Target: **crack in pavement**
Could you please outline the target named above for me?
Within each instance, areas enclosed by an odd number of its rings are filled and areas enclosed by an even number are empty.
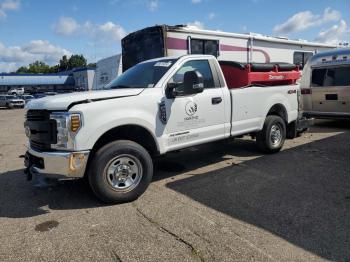
[[[191,254],[203,262],[205,261],[204,257],[200,254],[199,250],[195,248],[192,244],[182,238],[173,232],[160,225],[160,224],[149,217],[144,213],[137,207],[136,206],[136,210],[139,215],[145,219],[154,226],[160,231],[168,234],[174,238],[181,243],[185,245],[191,250]]]
[[[118,255],[116,251],[112,250],[111,253],[111,254],[114,259],[114,261],[118,262],[122,262],[122,260],[119,255]]]

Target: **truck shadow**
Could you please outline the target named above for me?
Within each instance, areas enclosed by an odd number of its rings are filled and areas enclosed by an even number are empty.
[[[25,175],[23,173],[23,169],[12,171],[0,175],[0,183],[1,187],[0,194],[0,217],[19,218],[24,218],[36,216],[51,212],[48,209],[59,210],[68,210],[75,209],[92,208],[104,205],[96,199],[90,189],[83,180],[61,182],[54,185],[40,188],[32,186],[30,182],[26,181]]]
[[[350,131],[338,135],[283,151],[278,154],[265,156],[236,165],[232,165],[216,171],[190,177],[168,183],[167,187],[188,197],[204,205],[231,217],[267,231],[295,245],[324,258],[336,261],[350,261],[350,157]]]

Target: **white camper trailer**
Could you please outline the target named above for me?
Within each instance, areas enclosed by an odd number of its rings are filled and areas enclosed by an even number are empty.
[[[111,56],[98,61],[96,64],[95,76],[94,80],[93,89],[96,90],[102,89],[104,86],[108,84],[114,79],[122,73],[121,71],[122,71],[121,65],[122,63],[121,58],[121,54],[116,54],[118,55]]]
[[[292,40],[255,34],[240,34],[217,31],[202,30],[186,26],[174,26],[160,25],[147,28],[131,33],[122,39],[122,49],[123,71],[142,61],[154,58],[168,56],[179,56],[187,54],[210,54],[215,56],[220,60],[228,60],[241,62],[245,63],[256,62],[268,63],[273,62],[282,62],[298,64],[302,67],[311,56],[320,51],[324,51],[336,48],[335,46],[317,43],[313,43],[301,40]]]

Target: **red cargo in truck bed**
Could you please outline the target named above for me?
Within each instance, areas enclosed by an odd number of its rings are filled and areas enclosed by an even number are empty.
[[[220,66],[223,72],[228,88],[240,88],[249,86],[254,85],[271,86],[282,85],[288,85],[295,84],[296,82],[301,76],[298,66],[292,64],[284,63],[251,63],[245,64],[237,62],[231,61],[219,61]]]

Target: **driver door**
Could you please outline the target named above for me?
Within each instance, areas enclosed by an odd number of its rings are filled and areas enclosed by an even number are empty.
[[[183,86],[184,74],[189,71],[197,71],[203,76],[204,84],[204,88],[203,92],[187,95],[179,95],[174,98],[165,98],[165,105],[168,118],[166,126],[167,144],[169,150],[211,141],[219,139],[224,137],[224,97],[222,88],[214,80],[212,69],[208,60],[189,60],[183,64],[180,68],[172,77],[168,83],[176,84],[176,90],[182,92]]]

